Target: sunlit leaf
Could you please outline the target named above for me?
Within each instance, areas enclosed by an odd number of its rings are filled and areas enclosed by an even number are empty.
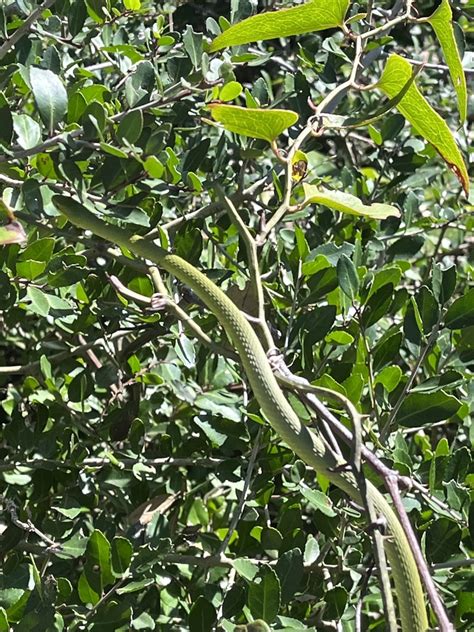
[[[16,221],[13,221],[3,226],[0,226],[0,245],[5,245],[18,243],[19,244],[26,242],[27,238],[26,234],[23,228],[20,223]]]
[[[222,104],[210,104],[211,113],[213,118],[224,126],[226,130],[245,136],[266,140],[270,142],[274,141],[283,131],[295,124],[298,119],[298,114],[290,110],[247,108],[237,106]]]
[[[441,117],[430,105],[421,93],[414,83],[396,107],[412,125],[416,132],[433,145],[445,161],[461,183],[467,195],[469,190],[469,183],[467,171],[462,155],[450,130],[446,123]],[[412,75],[412,68],[410,62],[395,54],[389,58],[377,87],[390,97],[397,95]]]
[[[341,212],[358,216],[364,216],[372,219],[381,220],[391,216],[396,217],[400,217],[400,211],[394,206],[386,204],[376,203],[369,205],[365,205],[360,199],[353,195],[342,191],[334,191],[314,185],[303,184],[305,194],[304,205],[312,203],[316,203]]]
[[[460,52],[455,38],[452,20],[452,11],[448,0],[442,0],[441,4],[427,20],[434,29],[440,44],[447,63],[453,84],[457,94],[461,123],[465,121],[467,114],[467,93],[466,80],[462,64]]]
[[[284,37],[334,28],[342,25],[349,5],[349,0],[312,0],[303,5],[277,11],[262,13],[248,18],[232,26],[217,37],[212,43],[210,49],[213,52],[229,46],[239,45],[257,41]]]
[[[66,90],[59,77],[50,70],[31,66],[29,75],[32,90],[40,115],[44,123],[51,133],[63,119],[67,111],[68,105],[68,99]]]
[[[404,427],[413,427],[422,426],[447,419],[455,415],[461,406],[461,402],[456,398],[447,394],[443,390],[435,393],[412,393],[408,395],[401,406],[397,415],[397,422]]]

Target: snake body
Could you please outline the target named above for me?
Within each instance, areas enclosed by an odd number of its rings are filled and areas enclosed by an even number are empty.
[[[55,196],[53,200],[58,209],[75,225],[124,248],[137,256],[151,261],[173,275],[192,290],[218,319],[238,353],[249,383],[265,417],[286,444],[311,467],[325,476],[357,502],[361,504],[361,496],[354,478],[350,472],[341,470],[342,462],[335,457],[319,434],[303,425],[288,402],[271,369],[265,351],[250,324],[231,300],[202,273],[182,258],[168,252],[153,242],[135,238],[130,231],[105,222],[69,197]],[[428,625],[424,596],[417,567],[408,542],[396,514],[378,489],[367,480],[366,492],[378,516],[382,517],[386,524],[385,550],[391,567],[402,630],[406,632],[426,632]]]

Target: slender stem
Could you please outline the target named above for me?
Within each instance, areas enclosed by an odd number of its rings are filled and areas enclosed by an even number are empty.
[[[369,30],[363,33],[360,37],[364,40],[371,38],[384,32],[391,29],[398,24],[412,18],[411,13],[412,6],[413,4],[413,0],[406,0],[406,8],[403,14],[385,22],[384,24],[378,27]]]
[[[152,467],[161,467],[165,466],[182,467],[194,466],[198,467],[213,468],[227,460],[225,459],[210,457],[206,459],[171,457],[165,457],[153,459],[140,459],[125,458],[117,459],[94,457],[89,457],[80,462],[70,461],[58,461],[51,459],[34,459],[30,461],[24,461],[20,462],[14,461],[10,463],[3,461],[0,464],[0,472],[11,471],[19,468],[36,469],[43,469],[46,467],[53,466],[59,469],[96,468],[101,468],[109,465],[113,465],[119,469],[131,468],[138,464],[142,464]]]
[[[263,427],[260,427],[255,438],[247,469],[243,487],[237,507],[234,512],[226,535],[220,546],[217,554],[219,558],[223,555],[236,529],[243,512],[247,498],[257,457],[261,447],[260,442],[263,431]]]
[[[390,431],[391,426],[397,415],[407,395],[412,387],[418,372],[433,344],[436,341],[441,323],[444,316],[442,311],[433,329],[423,350],[419,356],[408,380],[404,386],[401,393],[390,414],[385,426],[381,429],[380,436],[380,441],[383,442]]]

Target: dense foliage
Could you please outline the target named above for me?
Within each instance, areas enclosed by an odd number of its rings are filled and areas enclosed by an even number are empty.
[[[49,0],[28,24],[39,3],[26,0],[0,2],[0,163],[4,224],[14,243],[26,232],[27,242],[0,246],[0,482],[3,510],[1,520],[0,630],[260,630],[387,630],[365,511],[298,459],[264,422],[238,362],[215,317],[184,286],[122,250],[70,225],[52,202],[55,194],[70,195],[110,220],[154,239],[200,268],[255,321],[260,315],[245,242],[224,201],[226,195],[260,244],[258,253],[268,331],[292,373],[349,398],[363,416],[364,441],[388,466],[419,483],[403,497],[449,616],[459,630],[473,629],[474,609],[468,564],[474,520],[469,513],[474,312],[471,205],[452,171],[397,99],[387,107],[390,91],[347,88],[328,101],[326,127],[308,138],[295,157],[289,190],[282,158],[323,98],[353,75],[355,46],[349,33],[337,28],[209,51],[212,38],[253,13],[299,4],[285,1]],[[391,52],[425,65],[413,80],[447,124],[467,164],[472,147],[472,102],[465,125],[437,35],[429,23],[400,21],[363,42],[356,82],[363,88],[379,80]],[[296,111],[272,144],[272,133],[240,135],[216,114],[216,103]],[[357,34],[382,25],[403,12],[406,2],[350,2],[345,28]],[[455,36],[461,49],[472,40],[472,1],[454,3]],[[349,192],[366,205],[354,216],[319,196]],[[289,191],[291,209],[268,235],[265,226]],[[318,423],[294,391],[288,394],[292,405],[309,424]],[[384,220],[364,216],[364,209],[373,204],[390,205]],[[329,398],[326,405],[350,428],[351,423],[339,401]],[[419,16],[430,16],[438,3],[420,0],[414,6]],[[472,53],[465,52],[467,76],[472,79]],[[365,475],[381,486],[380,477],[367,467]]]

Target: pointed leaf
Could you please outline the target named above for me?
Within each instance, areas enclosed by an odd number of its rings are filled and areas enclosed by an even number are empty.
[[[416,427],[426,425],[447,419],[455,415],[461,406],[461,402],[456,398],[447,394],[443,390],[433,393],[422,393],[414,392],[408,395],[401,406],[397,415],[397,421],[401,426],[408,427]]]
[[[446,314],[445,321],[445,325],[450,329],[462,329],[467,327],[474,326],[474,289],[470,289],[467,293],[456,300],[454,302],[449,308]]]
[[[412,125],[416,132],[433,145],[462,184],[464,190],[468,195],[469,183],[467,171],[462,155],[450,130],[446,123],[441,117],[430,105],[418,89],[416,85],[412,84],[403,98],[396,107]],[[410,63],[398,55],[394,54],[389,58],[378,84],[379,89],[390,97],[394,97],[404,86],[411,77],[412,71]]]
[[[270,623],[274,621],[278,614],[280,606],[280,582],[274,570],[270,567],[264,567],[250,585],[248,591],[248,605],[252,614],[256,618],[260,618]]]
[[[189,628],[190,632],[211,632],[214,628],[217,616],[214,606],[205,598],[202,595],[197,598],[192,607],[189,614]]]
[[[442,0],[441,4],[427,20],[433,28],[440,44],[450,73],[453,84],[457,94],[461,123],[464,123],[467,115],[467,93],[466,80],[462,64],[460,52],[457,45],[452,22],[452,11],[448,0]]]
[[[400,212],[396,207],[386,204],[375,203],[371,205],[364,205],[360,199],[351,194],[340,191],[332,191],[319,186],[303,183],[305,198],[303,204],[317,203],[326,206],[331,209],[357,216],[364,216],[372,219],[381,220],[391,216],[396,217],[400,217]]]
[[[33,94],[41,117],[49,132],[52,132],[63,119],[68,109],[68,99],[66,90],[58,76],[49,70],[35,67],[30,67],[30,81]]]
[[[17,114],[13,113],[13,124],[14,130],[17,136],[19,145],[24,149],[29,149],[38,145],[41,139],[41,128],[37,121],[36,121],[26,114]]]
[[[248,18],[232,26],[217,37],[211,44],[210,51],[213,52],[229,46],[239,45],[257,41],[265,40],[307,33],[342,26],[349,4],[349,0],[311,0],[304,5],[272,12],[262,13]]]
[[[271,142],[277,138],[283,131],[295,124],[298,119],[298,114],[290,110],[247,108],[237,106],[222,104],[211,104],[210,107],[213,118],[222,124],[226,130],[249,137],[262,139]]]

